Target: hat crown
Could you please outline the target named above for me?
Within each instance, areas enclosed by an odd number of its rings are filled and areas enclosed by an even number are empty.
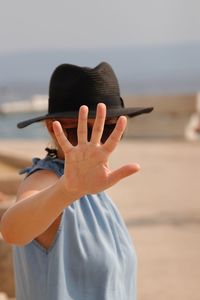
[[[116,76],[110,65],[107,63],[103,62],[94,68],[82,67],[70,64],[63,64],[57,67],[53,73],[50,81],[49,92],[49,113],[64,112],[78,110],[81,105],[86,105],[90,108],[95,108],[98,103],[101,102],[105,103],[109,107],[122,107],[122,102],[120,98],[120,91],[118,81]]]

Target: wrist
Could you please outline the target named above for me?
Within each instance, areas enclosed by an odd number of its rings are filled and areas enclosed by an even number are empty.
[[[65,203],[69,205],[80,198],[82,196],[78,191],[72,190],[71,189],[67,187],[64,176],[61,176],[57,183],[57,184],[59,191],[59,198]]]

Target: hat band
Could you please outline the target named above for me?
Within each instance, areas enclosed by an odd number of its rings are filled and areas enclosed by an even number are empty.
[[[106,105],[107,109],[120,108],[124,107],[123,102],[123,101],[120,96],[108,96],[104,97],[102,96],[95,99],[95,97],[91,98],[86,98],[86,100],[82,99],[77,99],[73,98],[72,101],[63,101],[63,99],[58,99],[56,102],[55,99],[49,98],[49,107],[48,112],[49,114],[62,112],[73,111],[78,111],[80,107],[80,106],[85,105],[89,107],[89,110],[96,110],[96,107],[98,103],[103,103]]]

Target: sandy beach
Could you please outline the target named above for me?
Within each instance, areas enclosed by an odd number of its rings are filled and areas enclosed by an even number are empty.
[[[138,258],[138,300],[153,300],[157,299],[168,300],[200,300],[200,294],[199,288],[200,272],[200,207],[199,200],[200,188],[199,184],[200,172],[200,142],[187,142],[183,140],[124,140],[113,154],[111,158],[111,165],[113,169],[125,163],[138,162],[141,166],[141,171],[108,190],[109,194],[122,214],[136,249]],[[0,140],[0,179],[19,178],[17,171],[17,162],[21,165],[29,164],[32,156],[44,156],[45,141],[21,140]],[[9,156],[11,159],[9,164]]]

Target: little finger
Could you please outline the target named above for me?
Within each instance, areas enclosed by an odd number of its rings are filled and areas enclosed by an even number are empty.
[[[67,138],[64,132],[63,131],[62,127],[60,123],[61,122],[55,121],[53,123],[53,130],[57,141],[61,148],[64,153],[68,153],[73,147],[72,145]]]

